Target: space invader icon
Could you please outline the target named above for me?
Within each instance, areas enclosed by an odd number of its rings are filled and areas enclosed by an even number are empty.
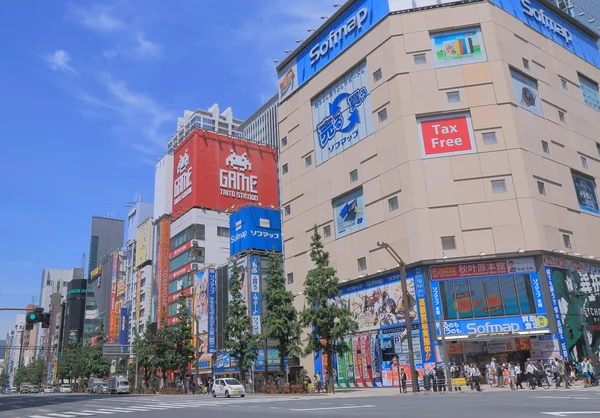
[[[237,171],[243,172],[252,170],[252,166],[248,159],[247,153],[243,153],[242,155],[237,155],[233,149],[230,151],[230,155],[226,159],[226,165]]]

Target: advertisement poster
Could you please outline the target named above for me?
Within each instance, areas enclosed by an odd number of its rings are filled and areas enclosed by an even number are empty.
[[[120,344],[125,345],[127,344],[127,308],[121,308],[120,317],[120,323],[119,342]]]
[[[251,289],[250,298],[251,312],[252,330],[253,334],[257,335],[261,334],[261,307],[260,284],[260,260],[259,256],[253,255],[250,258],[250,275]]]
[[[477,28],[464,29],[450,32],[436,33],[431,35],[434,63],[435,67],[437,68],[482,62],[487,60],[481,30],[478,26]]]
[[[346,374],[348,385],[348,387],[355,387],[355,375],[354,358],[352,346],[352,339],[348,339],[347,342],[349,349],[345,354],[345,358],[346,368],[347,369]]]
[[[486,262],[478,262],[458,264],[452,264],[441,266],[430,267],[431,280],[435,281],[440,280],[468,278],[485,277],[492,277],[502,275],[530,273],[534,273],[537,271],[534,259],[530,257],[525,258],[501,260]]]
[[[198,326],[198,333],[206,333],[208,330],[208,286],[208,278],[209,274],[208,270],[203,270],[195,274],[194,283],[194,312],[196,317],[195,320],[194,327]]]
[[[116,320],[117,316],[116,309],[116,273],[115,275],[115,279],[112,280],[111,287],[110,308],[108,337],[109,343],[113,343],[115,338],[116,333],[118,337],[118,330],[115,330]]]
[[[360,337],[356,335],[352,337],[352,342],[354,363],[355,383],[355,387],[366,387],[364,378],[363,377],[363,373],[362,356],[359,338]]]
[[[402,365],[399,366],[397,357],[394,357],[394,358],[391,364],[392,386],[394,387],[398,387],[400,383],[400,377],[399,372]],[[407,380],[409,377],[409,373],[407,370]]]
[[[360,338],[361,338],[361,349],[363,369],[363,377],[367,386],[372,387],[373,378],[371,357],[370,338],[369,334],[362,334]]]
[[[347,357],[346,353],[336,355],[337,363],[337,382],[339,387],[345,388],[349,387],[348,384],[346,368],[346,361]]]
[[[518,106],[539,116],[543,116],[541,101],[538,91],[537,83],[538,82],[516,71],[511,69],[510,71],[512,79],[514,92],[516,100]]]
[[[405,322],[400,277],[399,273],[395,272],[349,286],[340,287],[341,296],[336,302],[339,306],[348,308],[354,320],[358,323],[359,331],[366,331],[394,327]],[[413,274],[412,270],[406,271],[410,313],[412,319],[417,319],[417,310]]]
[[[590,357],[590,353],[584,352],[588,344],[595,354],[600,348],[600,272],[593,266],[577,262],[568,262],[569,269],[546,267],[547,276],[551,283],[550,290],[551,299],[556,312],[555,303],[558,310],[556,316],[557,324],[562,324],[557,330],[563,356],[570,354],[573,358]]]
[[[388,361],[386,362],[382,362],[382,383],[384,387],[390,387],[393,385],[392,380],[393,382],[392,371],[392,363]]]
[[[370,343],[372,364],[373,382],[374,386],[382,386],[382,378],[381,354],[381,349],[378,336],[374,333],[370,333]]]
[[[436,360],[433,358],[432,345],[429,324],[429,320],[427,315],[428,309],[428,305],[425,286],[425,280],[422,268],[415,268],[414,273],[415,293],[417,300],[419,316],[418,314],[421,329],[421,333],[422,361],[426,363]]]
[[[136,248],[135,253],[136,255],[135,266],[140,266],[151,260],[152,229],[152,218],[148,218],[137,227],[136,234]]]
[[[366,69],[366,61],[363,62],[348,72],[343,77],[328,88],[311,102],[314,133],[316,163],[319,165],[359,142],[374,132],[374,126],[369,87],[369,75]]]
[[[423,117],[417,119],[418,129],[422,155],[423,158],[432,158],[456,155],[468,154],[477,152],[471,120],[471,116],[469,112],[462,112],[449,115],[442,115]]]
[[[600,214],[600,209],[597,196],[595,180],[592,178],[579,175],[573,173],[572,175],[575,189],[580,209],[583,211],[590,212],[594,214]]]
[[[209,268],[208,271],[208,352],[213,354],[216,350],[216,272],[214,268]]]
[[[365,206],[362,188],[343,196],[333,201],[333,207],[335,222],[336,239],[352,233],[366,228],[367,224],[365,216]]]
[[[561,357],[564,355],[561,353],[560,342],[556,334],[549,334],[545,335],[541,335],[536,338],[531,340],[531,358],[536,359],[549,360],[553,359],[557,357]]]

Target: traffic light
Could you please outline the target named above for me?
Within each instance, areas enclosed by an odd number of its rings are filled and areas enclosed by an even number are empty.
[[[33,312],[28,312],[26,316],[26,323],[29,324],[33,324],[41,321],[41,313]]]
[[[50,327],[50,319],[51,321],[50,313],[42,313],[41,316],[42,328],[46,328],[46,329]]]

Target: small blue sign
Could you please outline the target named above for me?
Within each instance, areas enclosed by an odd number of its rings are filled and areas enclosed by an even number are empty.
[[[230,256],[233,256],[245,250],[252,249],[266,251],[272,251],[281,253],[283,249],[281,227],[281,215],[279,210],[264,208],[256,206],[247,206],[232,214],[230,218]]]
[[[208,270],[208,353],[214,353],[216,350],[216,271],[213,267]]]
[[[579,29],[570,23],[565,19],[541,4],[536,0],[490,0],[490,2],[503,9],[532,28],[596,67],[600,69],[600,57],[596,40]]]
[[[119,333],[119,343],[123,345],[127,345],[127,308],[121,308],[120,330]]]

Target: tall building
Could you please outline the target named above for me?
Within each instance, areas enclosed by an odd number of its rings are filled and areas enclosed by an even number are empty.
[[[55,269],[47,268],[43,270],[41,280],[39,306],[43,308],[45,312],[56,313],[52,312],[51,295],[57,293],[64,297],[67,295],[68,285],[73,280],[80,279],[84,279],[84,272],[82,268],[60,269]],[[37,330],[36,335],[36,345],[38,350],[46,350],[54,345],[52,339],[53,333],[51,329],[43,329],[40,323],[35,325]]]
[[[408,368],[407,340],[401,338],[408,324],[414,341],[417,369],[429,370],[438,362],[477,360],[481,365],[495,356],[499,362],[562,357],[577,359],[599,351],[600,333],[593,319],[581,315],[600,303],[588,290],[600,286],[600,241],[600,205],[598,200],[600,108],[598,90],[600,66],[596,35],[571,17],[538,0],[514,0],[413,2],[353,0],[347,2],[279,65],[279,126],[285,265],[288,287],[295,295],[304,290],[304,279],[312,267],[309,238],[316,223],[341,284],[340,304],[350,309],[360,328],[347,341],[355,359],[360,355],[363,366],[350,375],[345,356],[337,356],[336,365],[341,385],[362,386],[391,385],[392,364]],[[322,355],[302,360],[310,375],[322,368]],[[398,263],[405,262],[409,295],[402,297]],[[303,308],[304,297],[295,298],[296,307]],[[409,307],[410,320],[404,317],[404,305]]]
[[[15,323],[8,336],[6,361],[6,365],[9,375],[9,384],[14,387],[16,372],[19,367],[22,358],[23,344],[23,336],[25,329],[25,314],[16,314]]]
[[[245,140],[256,143],[269,146],[275,148],[279,147],[277,110],[278,106],[278,95],[276,94],[238,127],[241,137]]]
[[[92,220],[89,252],[88,259],[88,274],[96,268],[99,264],[100,259],[110,252],[123,246],[124,232],[124,222],[123,220],[93,216]]]
[[[600,33],[600,3],[596,0],[548,0],[552,3],[568,14],[573,17],[593,31]]]
[[[216,103],[207,110],[198,109],[195,111],[185,110],[183,117],[178,118],[177,125],[177,129],[168,143],[168,150],[171,154],[179,144],[185,140],[194,129],[201,129],[205,131],[215,132],[219,134],[231,137],[239,137],[239,126],[244,122],[233,117],[232,109],[228,107],[221,114],[218,105]]]

